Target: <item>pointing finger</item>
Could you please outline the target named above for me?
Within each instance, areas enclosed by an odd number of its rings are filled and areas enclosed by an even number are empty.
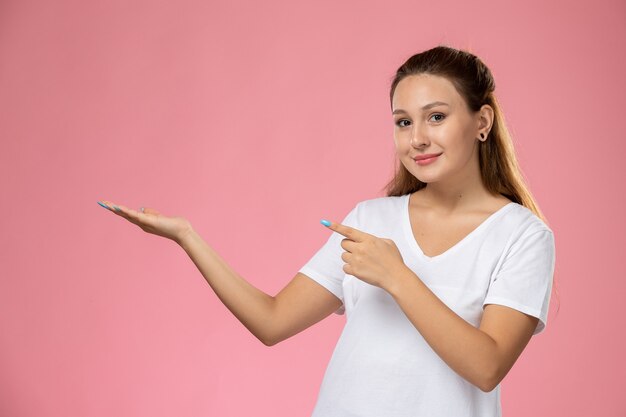
[[[341,224],[337,223],[333,223],[326,220],[322,220],[321,223],[330,229],[356,242],[362,241],[371,235],[364,232],[354,228]]]

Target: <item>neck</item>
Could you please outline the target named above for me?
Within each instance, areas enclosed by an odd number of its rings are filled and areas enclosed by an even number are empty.
[[[469,210],[483,206],[486,200],[493,197],[483,184],[477,162],[471,173],[461,171],[455,178],[449,178],[443,181],[428,183],[420,192],[424,200],[432,207],[447,213]]]

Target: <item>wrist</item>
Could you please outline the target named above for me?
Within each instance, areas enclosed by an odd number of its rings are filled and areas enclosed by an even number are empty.
[[[187,247],[190,242],[194,239],[194,235],[196,235],[196,233],[190,223],[187,227],[180,232],[178,234],[174,240],[179,245],[184,249]]]
[[[403,293],[407,285],[414,280],[419,279],[415,273],[405,265],[395,273],[394,272],[393,278],[390,280],[388,286],[384,289],[396,300],[398,296]]]

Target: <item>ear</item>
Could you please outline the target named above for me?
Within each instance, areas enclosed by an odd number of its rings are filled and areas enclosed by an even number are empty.
[[[478,131],[476,136],[479,137],[482,132],[485,138],[483,141],[487,139],[489,133],[492,127],[494,118],[494,111],[492,107],[488,104],[484,104],[477,113],[478,121]]]

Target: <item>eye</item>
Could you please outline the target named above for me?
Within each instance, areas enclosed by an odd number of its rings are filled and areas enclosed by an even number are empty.
[[[440,118],[433,121],[439,122],[442,121],[445,117],[445,115],[440,113],[436,113],[432,115],[431,118],[439,116]]]
[[[398,119],[395,124],[399,127],[405,127],[409,125],[410,123],[410,121],[406,119]]]

